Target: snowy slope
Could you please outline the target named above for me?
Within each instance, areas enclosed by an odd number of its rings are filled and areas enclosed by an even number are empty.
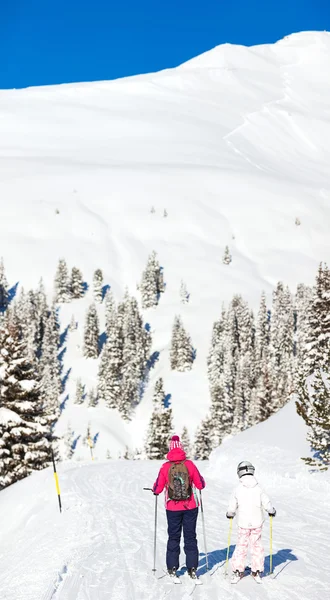
[[[81,350],[84,314],[93,296],[61,308],[63,329],[74,313],[79,322],[79,331],[69,336],[64,369],[72,368],[64,396],[70,394],[57,431],[64,432],[70,420],[77,436],[84,434],[89,420],[98,439],[96,453],[102,460],[108,447],[115,456],[127,446],[141,446],[150,413],[152,385],[157,377],[164,376],[166,392],[171,393],[176,429],[187,423],[192,434],[207,410],[209,398],[205,364],[213,320],[219,316],[222,302],[228,302],[234,293],[241,293],[255,308],[263,288],[269,296],[278,279],[294,288],[298,282],[312,283],[318,262],[330,257],[330,136],[329,81],[330,34],[326,32],[304,32],[287,37],[276,44],[248,48],[224,44],[172,70],[114,81],[0,91],[0,226],[1,250],[11,284],[34,286],[43,275],[50,295],[57,261],[63,255],[71,266],[80,266],[89,284],[94,270],[100,267],[118,299],[127,287],[134,294],[149,253],[155,249],[163,266],[167,286],[159,307],[144,314],[153,329],[154,349],[160,352],[160,360],[151,376],[149,388],[132,424],[127,427],[117,415],[101,407],[91,410],[71,405],[76,376],[81,375],[88,388],[95,385],[97,363],[83,360]],[[180,313],[198,352],[192,373],[178,374],[169,371],[168,353],[172,322],[176,313]],[[184,308],[179,301],[180,279],[185,279],[192,301]],[[230,266],[222,265],[223,248],[228,244],[234,259]],[[89,451],[77,445],[81,456]],[[301,220],[301,227],[295,226],[296,216]],[[168,218],[161,216],[166,206]],[[152,204],[157,213],[150,214]]]
[[[153,557],[153,495],[141,489],[153,483],[160,465],[156,461],[121,461],[82,463],[79,467],[69,463],[58,465],[64,511],[59,514],[51,468],[34,475],[0,492],[0,511],[3,516],[0,534],[0,559],[1,565],[0,598],[6,600],[162,600],[169,594],[177,600],[187,600],[192,589],[190,581],[174,588],[166,579],[157,580],[163,574],[166,538],[165,511],[160,497],[158,528],[157,572],[156,577],[151,573]],[[197,522],[200,552],[200,573],[204,584],[192,595],[200,600],[216,600],[229,597],[236,600],[325,600],[330,584],[330,570],[327,559],[329,535],[328,502],[330,487],[329,474],[309,474],[299,457],[307,452],[304,425],[295,412],[293,404],[289,404],[265,423],[258,425],[228,441],[211,456],[210,464],[206,461],[199,466],[207,481],[204,497],[207,538],[211,575],[205,573],[205,560],[201,521]],[[274,578],[267,577],[260,588],[248,577],[233,588],[227,581],[223,564],[226,554],[228,522],[224,515],[231,490],[237,484],[236,465],[242,458],[254,461],[259,482],[270,495],[277,511],[274,527]],[[267,517],[263,537],[266,554],[266,572],[269,567],[269,530]],[[236,541],[236,526],[233,527],[231,552]]]

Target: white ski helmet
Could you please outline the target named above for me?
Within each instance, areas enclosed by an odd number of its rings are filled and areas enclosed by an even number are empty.
[[[243,461],[241,462],[240,462],[237,468],[237,474],[239,478],[240,478],[245,475],[249,474],[254,476],[255,468],[249,461]]]

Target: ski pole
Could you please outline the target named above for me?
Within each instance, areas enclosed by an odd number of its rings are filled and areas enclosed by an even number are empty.
[[[229,531],[228,536],[228,540],[227,553],[226,560],[225,577],[226,577],[228,573],[229,554],[231,539],[232,528],[233,518],[230,518]]]
[[[272,548],[273,544],[273,518],[274,517],[270,516],[270,575],[272,574],[273,570],[273,552]]]
[[[155,510],[154,529],[154,550],[153,567],[152,571],[156,574],[156,555],[157,535],[157,519],[158,499],[158,495],[155,495]],[[150,491],[153,492],[153,488],[142,488],[146,491]]]
[[[204,544],[206,560],[206,568],[207,572],[209,570],[208,565],[208,556],[206,538],[206,533],[205,526],[204,513],[202,497],[202,493],[200,489],[200,503],[201,507],[202,523],[203,528]]]
[[[58,497],[59,508],[60,512],[62,512],[62,508],[60,490],[58,476],[56,469],[55,459],[53,449],[51,451],[52,455],[52,459],[54,474],[56,489]]]

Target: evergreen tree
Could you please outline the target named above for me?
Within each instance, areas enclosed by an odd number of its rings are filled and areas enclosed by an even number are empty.
[[[55,301],[59,303],[65,303],[70,302],[71,298],[69,277],[67,265],[65,259],[60,259],[58,265],[55,277]]]
[[[103,274],[101,269],[97,269],[94,273],[93,282],[94,295],[94,299],[96,303],[102,303],[103,299]]]
[[[314,453],[313,457],[303,458],[307,465],[320,468],[320,470],[327,470],[330,464],[330,384],[328,374],[325,374],[321,369],[317,369],[310,380],[302,378],[300,382],[296,404],[298,414],[303,418],[309,429],[307,438]]]
[[[281,282],[279,282],[273,294],[273,300],[271,326],[271,345],[273,365],[274,396],[274,403],[271,412],[274,412],[283,406],[289,399],[293,391],[294,370],[293,361],[294,337],[294,314],[292,297],[288,288],[285,288]]]
[[[74,452],[74,433],[72,429],[70,424],[68,424],[67,430],[64,436],[65,455],[65,459],[70,460],[73,458]]]
[[[99,353],[99,322],[97,313],[96,308],[94,304],[92,304],[87,311],[86,318],[84,334],[84,350],[83,350],[85,358],[97,358]]]
[[[71,272],[70,289],[72,299],[79,299],[83,297],[84,295],[84,286],[83,277],[82,273],[80,269],[76,267],[73,267]]]
[[[189,302],[190,295],[187,290],[186,284],[182,281],[181,280],[180,291],[180,300],[182,304],[185,304]]]
[[[224,263],[222,264],[229,265],[232,261],[232,257],[230,253],[229,247],[227,246],[226,245],[222,261]]]
[[[111,288],[106,292],[105,301],[105,321],[106,325],[105,327],[107,336],[108,336],[112,333],[111,332],[114,322],[116,318],[116,305]]]
[[[52,432],[50,424],[45,415],[38,375],[35,366],[30,362],[24,342],[19,339],[18,330],[3,328],[0,333],[1,404],[4,418],[0,423],[0,431],[2,439],[0,446],[0,486],[4,487],[28,475],[34,470],[39,470],[49,465],[50,461]]]
[[[187,457],[189,458],[192,454],[192,451],[190,438],[188,430],[186,426],[185,425],[182,431],[181,440],[182,445]]]
[[[149,257],[146,268],[143,273],[139,288],[141,292],[142,306],[145,309],[156,306],[159,302],[160,294],[165,291],[165,287],[163,277],[163,272],[157,259],[157,254],[153,251]]]
[[[85,398],[85,387],[81,380],[81,378],[78,378],[76,381],[76,387],[75,398],[74,402],[79,405],[83,403]]]
[[[88,407],[93,408],[97,406],[98,402],[98,398],[96,393],[94,389],[91,389],[88,393],[87,397],[88,399]]]
[[[304,356],[304,370],[306,376],[310,375],[318,369],[327,370],[330,360],[330,320],[329,316],[330,312],[330,274],[327,266],[321,263],[318,272],[311,302],[309,306],[308,315],[308,330],[306,350]]]
[[[53,306],[48,315],[43,336],[41,348],[41,354],[39,362],[39,372],[41,380],[41,393],[45,408],[50,422],[56,421],[59,414],[59,399],[62,389],[60,373],[60,362],[58,358],[59,340],[59,326],[57,309]]]
[[[195,458],[202,460],[207,460],[213,448],[212,433],[212,422],[210,417],[207,417],[201,424],[200,428],[197,431],[195,442]]]
[[[176,316],[175,319],[172,331],[172,335],[170,355],[171,369],[176,370],[181,372],[191,370],[194,359],[194,352],[190,336],[185,330],[180,317]]]
[[[313,292],[312,288],[303,284],[298,284],[294,302],[294,321],[295,343],[295,355],[299,362],[304,360],[305,355],[308,350],[307,345],[309,334],[309,316],[311,301],[312,303]]]
[[[77,330],[77,322],[74,316],[75,315],[72,315],[69,326],[69,331],[72,333]]]
[[[153,412],[150,420],[147,434],[146,451],[147,456],[149,459],[160,460],[164,459],[168,451],[169,440],[173,429],[172,420],[172,412],[171,408],[166,408],[164,403],[165,401],[165,395],[162,377],[156,381],[153,399]]]
[[[5,272],[3,258],[1,258],[0,265],[0,312],[4,312],[7,309],[9,301],[8,290],[8,284]]]

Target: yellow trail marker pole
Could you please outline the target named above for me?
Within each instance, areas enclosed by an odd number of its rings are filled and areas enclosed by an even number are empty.
[[[53,449],[52,452],[52,458],[54,474],[56,489],[58,497],[59,507],[60,512],[62,512],[62,508],[60,490],[58,476],[56,469],[56,466],[54,454]]]
[[[88,437],[87,441],[90,448],[91,455],[91,459],[94,460],[93,453],[93,442],[91,438],[89,437]]]
[[[273,543],[273,518],[274,517],[270,516],[270,574],[272,574],[273,570],[273,547],[272,549]]]
[[[229,531],[228,536],[228,540],[227,553],[226,560],[225,577],[226,577],[228,573],[229,554],[231,539],[232,528],[233,518],[230,518]]]

